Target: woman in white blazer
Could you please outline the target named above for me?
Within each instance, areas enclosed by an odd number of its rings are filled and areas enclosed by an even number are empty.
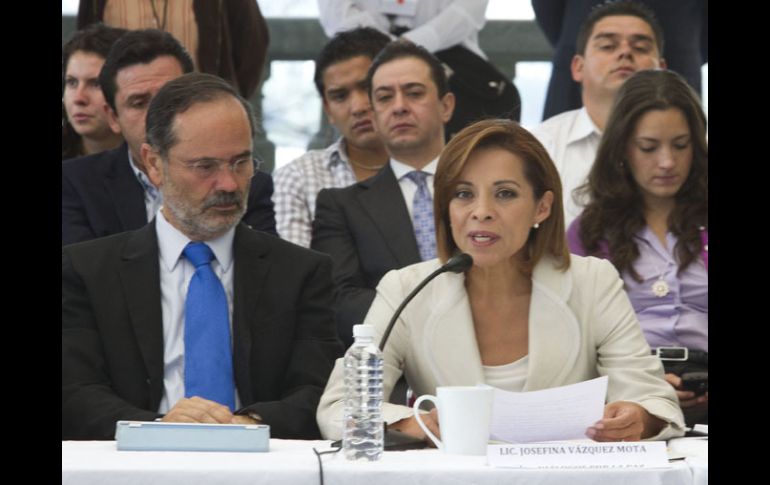
[[[558,172],[541,144],[517,123],[506,120],[484,120],[465,128],[448,143],[440,157],[435,177],[434,207],[439,258],[388,272],[377,287],[377,295],[363,323],[374,326],[381,336],[392,314],[409,292],[457,251],[471,254],[475,263],[465,274],[445,273],[435,279],[407,306],[394,328],[384,351],[384,391],[386,398],[403,372],[416,395],[435,394],[436,386],[488,384],[511,391],[531,391],[571,384],[606,375],[609,379],[604,418],[586,430],[587,436],[598,441],[664,439],[683,434],[683,419],[674,390],[664,381],[661,361],[651,353],[617,272],[609,262],[591,257],[570,256],[566,245],[561,187]],[[342,359],[338,359],[318,407],[317,418],[322,435],[330,440],[341,438],[344,394]],[[427,440],[409,407],[386,403],[382,410],[389,427]],[[424,419],[437,435],[440,431],[435,409]]]

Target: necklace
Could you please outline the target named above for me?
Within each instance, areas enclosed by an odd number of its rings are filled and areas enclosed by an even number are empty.
[[[657,297],[661,298],[666,296],[670,290],[668,283],[665,281],[664,276],[665,270],[669,263],[665,261],[664,266],[662,271],[658,272],[658,278],[651,286],[652,293]],[[658,268],[656,266],[656,273]]]
[[[363,170],[376,171],[382,169],[385,165],[386,164],[375,165],[369,166],[362,164],[359,162],[357,162],[351,158],[348,158],[349,162],[356,167]]]
[[[156,3],[155,0],[150,0],[152,9],[153,16],[155,20],[157,28],[162,31],[165,30],[165,26],[167,18],[168,0],[164,0],[163,16],[162,23],[159,18],[156,7]]]

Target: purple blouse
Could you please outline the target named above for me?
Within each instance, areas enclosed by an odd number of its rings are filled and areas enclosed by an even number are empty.
[[[666,234],[666,248],[662,244],[649,227],[645,226],[635,237],[640,254],[639,258],[634,262],[634,268],[642,279],[640,284],[625,270],[622,275],[629,298],[635,310],[646,339],[651,347],[670,346],[682,346],[696,350],[708,351],[708,275],[702,255],[677,276],[678,265],[674,250],[678,239],[670,233]],[[567,233],[568,245],[572,253],[583,256],[587,255],[579,236],[580,217],[570,225]],[[664,279],[669,289],[668,293],[661,297],[655,295],[652,290],[652,285],[660,278]]]

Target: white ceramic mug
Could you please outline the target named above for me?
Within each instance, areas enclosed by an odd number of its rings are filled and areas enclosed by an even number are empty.
[[[485,455],[490,433],[490,423],[494,388],[487,386],[446,386],[437,388],[437,396],[429,395],[420,396],[413,405],[414,413],[420,428],[435,442],[440,451],[451,454],[474,455]],[[420,416],[419,406],[424,401],[432,401],[437,408],[440,430],[442,440],[438,439],[425,425]]]

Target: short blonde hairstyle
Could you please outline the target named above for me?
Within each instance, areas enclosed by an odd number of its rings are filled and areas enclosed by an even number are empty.
[[[561,182],[556,167],[541,143],[529,132],[520,126],[517,122],[505,119],[487,119],[469,125],[452,138],[440,155],[434,181],[434,214],[437,233],[437,249],[440,260],[445,263],[457,250],[457,245],[452,236],[449,215],[449,205],[454,196],[458,180],[470,157],[477,150],[489,148],[499,148],[514,154],[523,161],[524,175],[532,187],[535,199],[540,200],[547,190],[553,192],[554,198],[550,216],[539,224],[539,229],[530,229],[526,264],[523,269],[529,273],[545,254],[555,257],[559,268],[565,270],[569,267],[570,259],[566,241]]]

